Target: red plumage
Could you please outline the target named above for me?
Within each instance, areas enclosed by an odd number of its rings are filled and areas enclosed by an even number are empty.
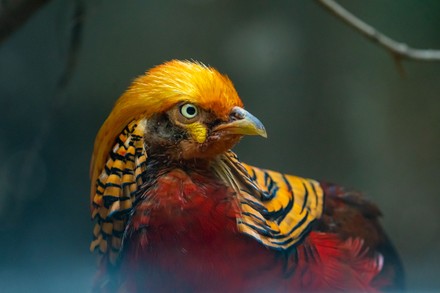
[[[92,189],[92,215],[96,222],[91,249],[101,252],[100,271],[96,278],[94,291],[105,292],[330,292],[372,292],[403,289],[403,270],[398,256],[379,223],[380,212],[376,206],[365,199],[359,193],[334,185],[254,167],[241,163],[230,149],[245,135],[267,136],[264,127],[257,118],[242,108],[242,104],[231,82],[214,69],[199,63],[172,61],[155,68],[136,80],[119,101],[97,135],[91,167]]]
[[[375,292],[389,287],[396,288],[395,275],[380,276],[384,266],[384,256],[375,250],[377,245],[364,245],[366,241],[354,234],[341,235],[337,233],[328,233],[321,227],[329,223],[322,222],[317,223],[315,228],[301,244],[289,251],[277,251],[268,249],[250,237],[240,234],[237,228],[236,221],[240,214],[238,204],[233,191],[216,178],[196,171],[185,172],[180,169],[174,169],[147,182],[142,189],[144,193],[133,214],[127,228],[126,243],[117,275],[124,292],[292,292],[317,291],[321,292],[336,291]],[[336,200],[339,209],[348,211],[353,208],[342,198],[347,195],[341,188],[339,194],[327,194],[330,206]],[[112,292],[114,283],[110,282],[107,289]],[[362,219],[366,224],[377,219]],[[394,275],[400,269],[396,267],[393,271]]]

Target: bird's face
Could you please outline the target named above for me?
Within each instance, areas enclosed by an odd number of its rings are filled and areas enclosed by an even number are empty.
[[[167,112],[156,114],[146,121],[146,130],[145,143],[149,156],[166,156],[174,160],[208,159],[220,154],[232,148],[240,139],[244,135],[258,135],[266,137],[266,132],[262,123],[255,117],[247,111],[238,106],[233,106],[226,117],[219,117],[213,110],[204,108],[192,102],[184,101],[173,105]]]
[[[227,76],[221,74],[215,69],[196,62],[174,60],[153,68],[135,80],[128,89],[118,100],[109,116],[104,123],[96,137],[91,166],[91,176],[93,182],[100,173],[116,138],[131,121],[144,121],[144,144],[149,157],[160,156],[165,156],[169,159],[175,160],[210,159],[232,148],[240,139],[244,135],[258,135],[266,137],[266,132],[261,122],[247,111],[243,109],[243,105],[232,83]]]

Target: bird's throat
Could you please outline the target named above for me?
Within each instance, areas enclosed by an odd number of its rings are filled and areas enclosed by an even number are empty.
[[[186,172],[178,167],[158,176],[151,185],[144,190],[141,199],[135,208],[129,227],[132,235],[139,238],[136,242],[140,245],[147,244],[151,246],[166,244],[180,246],[184,245],[185,241],[207,243],[214,235],[218,236],[219,231],[230,233],[237,233],[236,220],[239,216],[239,208],[234,192],[211,174],[207,172],[203,174],[196,172]]]

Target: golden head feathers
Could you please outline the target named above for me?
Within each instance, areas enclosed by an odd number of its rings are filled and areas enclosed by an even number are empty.
[[[233,107],[242,107],[243,105],[230,79],[216,70],[201,63],[188,61],[171,60],[148,71],[143,75],[135,79],[127,91],[119,98],[110,114],[100,129],[96,137],[90,169],[91,181],[93,185],[102,170],[106,159],[117,137],[128,123],[136,119],[149,118],[154,114],[164,112],[178,103],[186,102],[193,103],[206,110],[213,112],[217,117],[226,119]],[[92,186],[92,196],[94,192],[94,186]]]

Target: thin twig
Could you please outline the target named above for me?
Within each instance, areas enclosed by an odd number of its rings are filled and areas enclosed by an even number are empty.
[[[57,86],[60,91],[63,91],[69,82],[72,76],[75,69],[79,51],[82,41],[82,36],[85,14],[85,4],[83,0],[74,0],[74,10],[72,20],[70,39],[65,66],[64,70],[59,78]]]
[[[434,62],[440,61],[440,50],[420,49],[411,48],[411,47],[405,44],[394,40],[380,32],[368,24],[362,21],[333,0],[316,0],[318,3],[349,26],[351,27],[370,40],[389,51],[393,56],[395,60],[399,61],[405,59],[410,60]]]

